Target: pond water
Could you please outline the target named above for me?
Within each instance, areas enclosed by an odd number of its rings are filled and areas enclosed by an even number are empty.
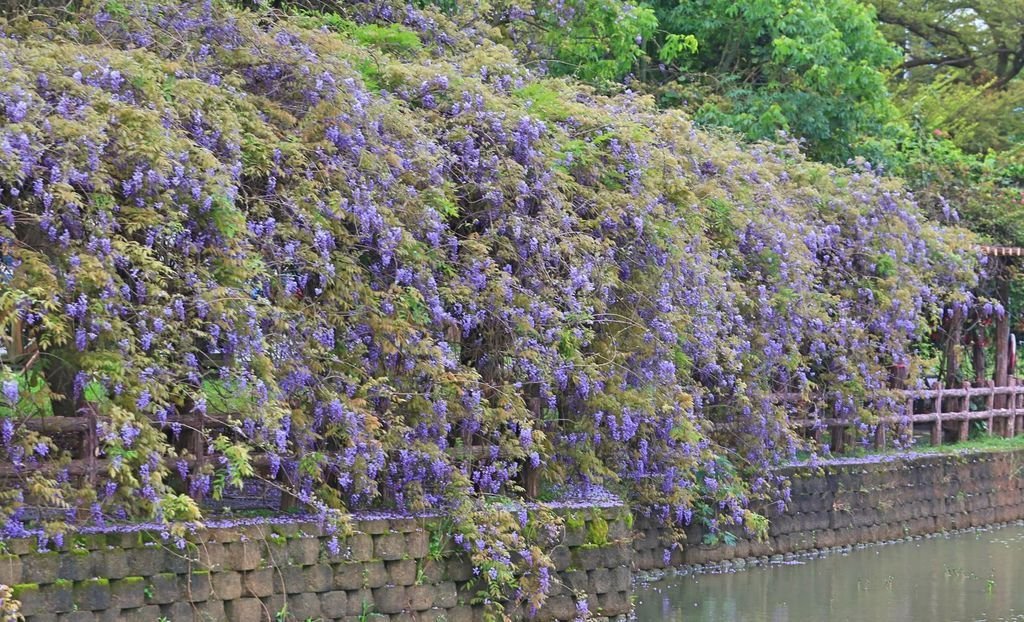
[[[675,576],[637,588],[636,618],[640,622],[806,622],[810,621],[967,622],[1024,621],[1024,527],[1017,526],[855,549],[849,553],[755,567],[728,573]]]

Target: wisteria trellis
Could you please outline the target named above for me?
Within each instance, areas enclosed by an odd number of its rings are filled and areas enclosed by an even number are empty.
[[[251,13],[218,4],[137,1],[84,10],[74,21],[11,22],[0,41],[0,241],[15,270],[0,292],[0,317],[18,315],[44,354],[36,364],[49,380],[66,374],[71,409],[87,398],[105,420],[101,445],[112,466],[95,491],[35,465],[62,459],[51,440],[16,424],[50,396],[21,370],[2,367],[3,457],[24,469],[25,486],[0,492],[6,535],[22,532],[29,507],[52,507],[92,521],[197,517],[199,502],[260,451],[301,500],[320,508],[457,508],[521,492],[529,471],[558,486],[611,486],[643,512],[684,524],[697,518],[709,527],[756,523],[749,502],[780,495],[769,467],[793,457],[799,445],[771,391],[805,391],[843,417],[892,411],[884,386],[892,364],[914,365],[913,345],[948,304],[969,304],[977,264],[962,233],[926,223],[901,187],[860,163],[847,172],[804,161],[796,147],[738,146],[628,93],[611,98],[530,73],[504,46],[428,12],[378,3],[352,5],[352,21]],[[230,409],[237,428],[198,472],[152,422],[213,409]]]

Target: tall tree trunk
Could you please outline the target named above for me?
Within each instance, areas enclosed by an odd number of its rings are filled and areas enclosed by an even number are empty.
[[[974,382],[975,386],[984,386],[986,379],[986,370],[985,333],[984,327],[978,321],[973,329],[972,350],[972,364],[974,371]]]

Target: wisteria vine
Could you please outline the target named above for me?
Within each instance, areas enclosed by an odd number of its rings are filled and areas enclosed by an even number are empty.
[[[855,418],[894,410],[885,390],[892,365],[914,366],[913,346],[951,303],[967,303],[977,267],[964,234],[923,221],[910,195],[863,163],[848,172],[805,161],[795,146],[739,146],[629,93],[611,98],[532,73],[482,27],[459,30],[439,14],[386,4],[354,5],[351,15],[255,13],[216,3],[145,0],[84,8],[74,20],[11,20],[0,35],[0,243],[8,270],[0,290],[0,320],[18,318],[40,355],[28,364],[0,367],[1,454],[25,484],[0,491],[4,535],[18,535],[39,507],[61,511],[68,520],[199,519],[201,503],[230,483],[261,475],[315,508],[466,509],[482,502],[575,487],[608,486],[644,513],[683,525],[699,519],[709,529],[759,525],[750,503],[783,495],[770,470],[802,447],[773,393],[802,392],[822,409]],[[57,441],[20,423],[49,413],[80,417],[87,410],[101,421],[100,453],[109,464],[96,487],[78,486]],[[226,416],[232,427],[211,437],[205,462],[177,444],[184,417]]]

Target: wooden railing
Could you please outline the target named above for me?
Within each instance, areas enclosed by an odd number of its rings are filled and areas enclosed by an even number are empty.
[[[915,427],[928,426],[930,444],[939,446],[946,438],[957,441],[968,440],[971,421],[983,421],[988,434],[1010,437],[1024,431],[1024,383],[1019,383],[1017,379],[1011,377],[1009,386],[996,386],[990,381],[984,386],[973,387],[965,382],[960,388],[950,388],[935,382],[930,389],[894,390],[889,393],[904,405],[902,414],[880,417],[875,421],[873,437],[869,442],[877,449],[884,449],[890,432],[899,435],[913,434]],[[832,452],[843,451],[850,440],[849,430],[862,426],[861,420],[812,416],[791,420],[792,426],[806,430],[819,441],[825,429],[829,431]],[[782,394],[775,396],[778,401],[792,404],[798,408],[805,398],[796,394]]]
[[[821,442],[827,430],[832,452],[842,452],[857,439],[878,449],[884,449],[891,435],[905,438],[924,428],[930,443],[937,446],[946,440],[964,441],[969,437],[972,421],[981,421],[990,434],[1008,437],[1024,432],[1024,385],[1011,377],[1009,386],[995,387],[990,381],[986,386],[951,388],[936,383],[930,389],[890,390],[887,395],[903,405],[902,413],[878,418],[869,427],[871,438],[854,439],[865,428],[861,420],[815,415],[811,400],[801,394],[775,394],[775,401],[788,405],[795,414],[791,415],[790,424]],[[112,467],[111,460],[103,456],[100,434],[107,420],[98,414],[90,404],[83,404],[77,417],[39,416],[13,419],[15,428],[36,431],[50,436],[71,460],[18,467],[11,464],[0,465],[0,480],[19,479],[31,473],[64,471],[88,484],[96,483],[98,475]],[[164,430],[185,461],[195,470],[210,460],[208,444],[211,434],[233,434],[236,428],[231,415],[212,413],[208,415],[189,415],[161,421],[151,416],[152,424]],[[269,456],[253,455],[254,466],[262,476],[269,477]],[[281,494],[281,505],[286,508],[295,503],[293,496]],[[176,458],[168,464],[173,468]]]
[[[16,466],[12,464],[0,464],[0,479],[15,477],[40,470],[67,470],[69,475],[84,477],[91,482],[100,471],[109,468],[110,460],[101,457],[99,435],[102,427],[109,420],[96,414],[95,409],[88,404],[79,409],[82,414],[74,417],[60,416],[37,416],[14,420],[15,429],[23,429],[39,432],[53,438],[58,446],[69,454],[70,462],[45,463],[32,468]],[[179,450],[184,448],[188,452],[186,460],[193,466],[199,466],[207,459],[206,430],[229,430],[231,426],[228,416],[211,416],[191,415],[167,420],[162,422],[151,416],[151,423],[169,432],[176,427],[180,430],[173,443]]]

